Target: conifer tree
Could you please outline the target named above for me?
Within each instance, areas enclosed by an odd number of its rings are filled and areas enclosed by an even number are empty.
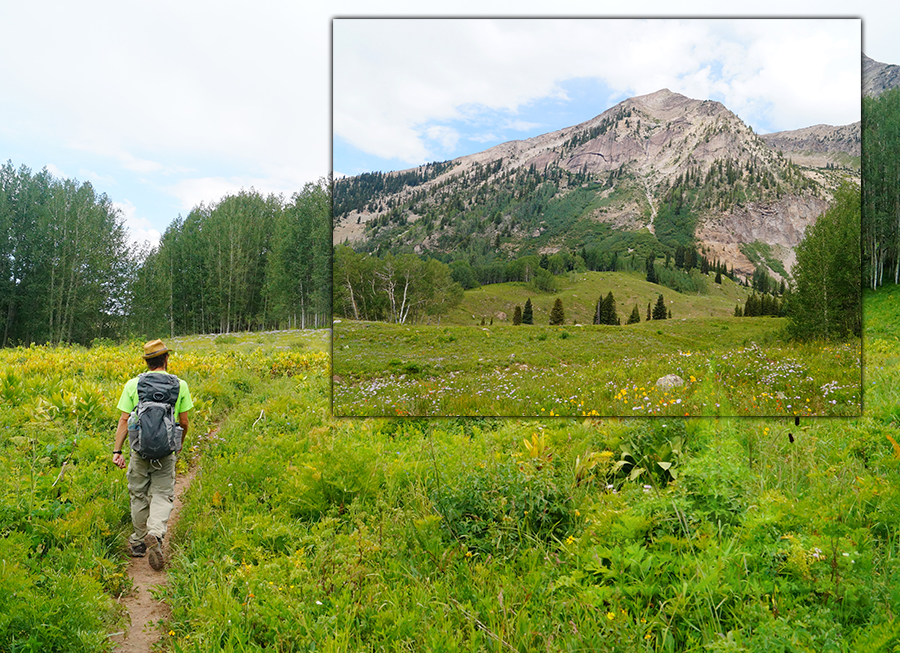
[[[634,324],[640,322],[640,315],[638,310],[637,305],[635,305],[631,314],[626,324]]]
[[[652,283],[657,283],[657,279],[655,271],[655,256],[652,254],[647,257],[646,264],[646,281]]]
[[[522,322],[522,308],[518,305],[516,305],[514,310],[513,319],[513,325],[520,325]]]
[[[526,301],[522,314],[522,324],[533,325],[533,310],[532,303],[529,297]]]
[[[606,320],[601,323],[612,325],[617,325],[620,323],[618,318],[614,296],[613,295],[611,290],[603,301],[604,305],[602,313]]]
[[[743,315],[747,317],[756,317],[759,313],[759,301],[755,293],[746,299],[745,305],[743,311]]]
[[[715,283],[720,284],[722,283],[722,273],[721,268],[717,268],[715,279]]]
[[[646,321],[650,321],[652,319],[651,304],[648,300],[648,302],[646,316]]]
[[[735,306],[734,315],[736,317],[743,317],[743,312],[739,303]]]
[[[662,294],[659,294],[657,301],[653,309],[652,316],[654,320],[663,320],[667,318],[667,311],[664,299]]]
[[[686,247],[684,253],[683,265],[683,269],[688,272],[693,268],[696,267],[696,251],[691,247]]]
[[[562,301],[560,298],[556,298],[554,305],[550,313],[549,324],[552,325],[564,325],[565,317]]]

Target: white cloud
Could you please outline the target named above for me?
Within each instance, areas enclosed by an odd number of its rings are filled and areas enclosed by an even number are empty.
[[[505,128],[515,131],[529,131],[542,126],[538,123],[520,120],[509,120],[504,123]]]
[[[185,214],[202,203],[206,205],[215,204],[227,195],[233,195],[252,189],[265,196],[272,194],[283,197],[287,201],[296,192],[301,191],[303,186],[291,180],[268,177],[202,177],[196,178],[184,179],[170,186],[165,190],[177,199],[182,210]]]
[[[423,132],[428,139],[438,142],[440,146],[446,150],[452,150],[456,145],[459,140],[460,136],[458,131],[449,127],[437,125],[429,127]]]
[[[161,236],[160,232],[153,227],[148,220],[137,215],[137,208],[128,199],[120,202],[112,202],[113,206],[120,212],[124,220],[124,224],[129,234],[130,243],[134,246],[145,246],[154,247],[159,241]]]
[[[62,170],[52,163],[47,163],[45,167],[52,176],[57,179],[62,179],[68,177]]]
[[[214,170],[207,168],[193,175],[249,175],[269,165],[301,169],[301,185],[329,173],[329,10],[323,7],[314,11],[301,3],[266,0],[253,4],[199,0],[164,0],[149,4],[120,3],[109,0],[88,0],[82,3],[12,3],[4,7],[0,30],[0,84],[5,89],[0,121],[24,141],[47,148],[69,147],[66,157],[104,177],[114,173],[120,184],[145,178],[162,187],[166,177],[179,177],[198,160],[217,162]],[[90,165],[77,162],[88,157]]]
[[[527,103],[546,98],[567,99],[561,83],[576,78],[599,78],[621,99],[666,88],[697,98],[717,97],[745,119],[771,120],[781,129],[794,129],[830,119],[833,125],[858,120],[859,59],[860,20],[654,20],[584,19],[510,20],[458,19],[335,20],[334,35],[334,97],[333,124],[335,135],[367,153],[414,163],[428,158],[436,127],[456,120],[476,124],[485,119],[484,109],[512,113]],[[506,126],[526,129],[535,126],[509,120]]]
[[[496,134],[492,133],[486,133],[482,134],[471,135],[468,139],[474,142],[485,143],[494,142],[499,138]]]
[[[99,183],[108,185],[115,183],[115,178],[111,175],[104,175],[89,169],[81,168],[78,174],[80,179],[94,183]]]

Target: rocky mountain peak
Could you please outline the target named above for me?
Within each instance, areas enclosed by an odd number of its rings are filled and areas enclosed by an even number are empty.
[[[817,140],[819,149],[839,148],[858,137],[859,125],[848,127],[837,136],[820,125],[803,133],[764,140],[719,101],[693,99],[665,88],[625,100],[584,123],[524,140],[512,141],[455,160],[402,171],[340,180],[335,183],[334,242],[357,241],[370,250],[387,247],[452,255],[481,240],[500,255],[579,249],[612,229],[638,241],[649,233],[667,248],[687,238],[703,251],[745,275],[753,274],[755,264],[744,255],[745,246],[760,242],[772,245],[772,255],[783,262],[771,270],[790,270],[793,250],[806,228],[827,206],[831,191],[843,173],[794,165],[780,150],[812,148],[806,141]]]
[[[884,92],[900,85],[900,66],[893,64],[885,64],[874,60],[862,53],[862,74],[863,86],[862,91],[864,97],[876,97],[880,95]]]

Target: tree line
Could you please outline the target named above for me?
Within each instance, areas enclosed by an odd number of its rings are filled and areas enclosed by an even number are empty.
[[[794,283],[787,300],[787,312],[790,323],[788,329],[793,337],[805,340],[839,340],[851,337],[861,337],[861,233],[861,192],[855,185],[844,183],[838,190],[829,209],[807,228],[803,239],[795,249],[796,262],[793,268]]]
[[[0,168],[0,346],[36,343],[87,342],[96,337],[112,337],[126,329],[131,298],[129,281],[135,270],[136,263],[121,216],[106,194],[97,194],[89,183],[56,179],[45,169],[35,174],[23,166],[17,169],[9,161]]]
[[[333,249],[333,307],[334,315],[358,320],[387,321],[401,324],[419,321],[427,316],[440,316],[458,304],[463,297],[463,288],[452,278],[449,266],[435,259],[424,260],[414,254],[386,255],[380,258],[364,253],[357,252],[344,244]]]
[[[883,284],[887,271],[887,279],[894,284],[900,283],[900,88],[894,88],[875,98],[863,98],[863,141],[862,160],[863,200],[865,220],[863,228],[864,270],[866,286],[875,289]]]
[[[184,334],[284,328],[313,328],[327,325],[331,303],[330,246],[330,192],[324,181],[308,184],[288,201],[274,195],[264,196],[252,189],[228,196],[216,203],[196,207],[184,218],[179,217],[167,229],[156,248],[147,255],[136,276],[133,316],[138,332]]]
[[[324,180],[308,185],[288,201],[251,190],[225,197],[217,203],[199,206],[173,222],[155,247],[147,249],[130,244],[123,217],[108,196],[96,193],[91,184],[53,177],[46,169],[36,174],[24,166],[17,169],[9,162],[0,168],[0,346],[70,343],[88,344],[99,338],[153,337],[250,329],[322,326],[328,324],[331,304],[330,245],[330,187]]]

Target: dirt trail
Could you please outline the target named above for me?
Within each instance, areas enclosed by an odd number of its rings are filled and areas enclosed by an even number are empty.
[[[160,571],[154,571],[150,566],[147,556],[140,558],[132,558],[128,568],[128,573],[133,582],[133,591],[118,601],[128,610],[130,625],[124,632],[116,634],[110,638],[115,645],[115,650],[124,653],[149,653],[162,634],[158,630],[158,622],[170,616],[169,606],[153,598],[150,592],[153,588],[166,585],[167,579],[165,568]],[[175,499],[168,523],[168,532],[171,534],[178,521],[182,504],[182,495],[189,486],[198,469],[195,465],[187,474],[176,476]],[[167,564],[170,557],[169,536],[164,542],[164,553]]]

